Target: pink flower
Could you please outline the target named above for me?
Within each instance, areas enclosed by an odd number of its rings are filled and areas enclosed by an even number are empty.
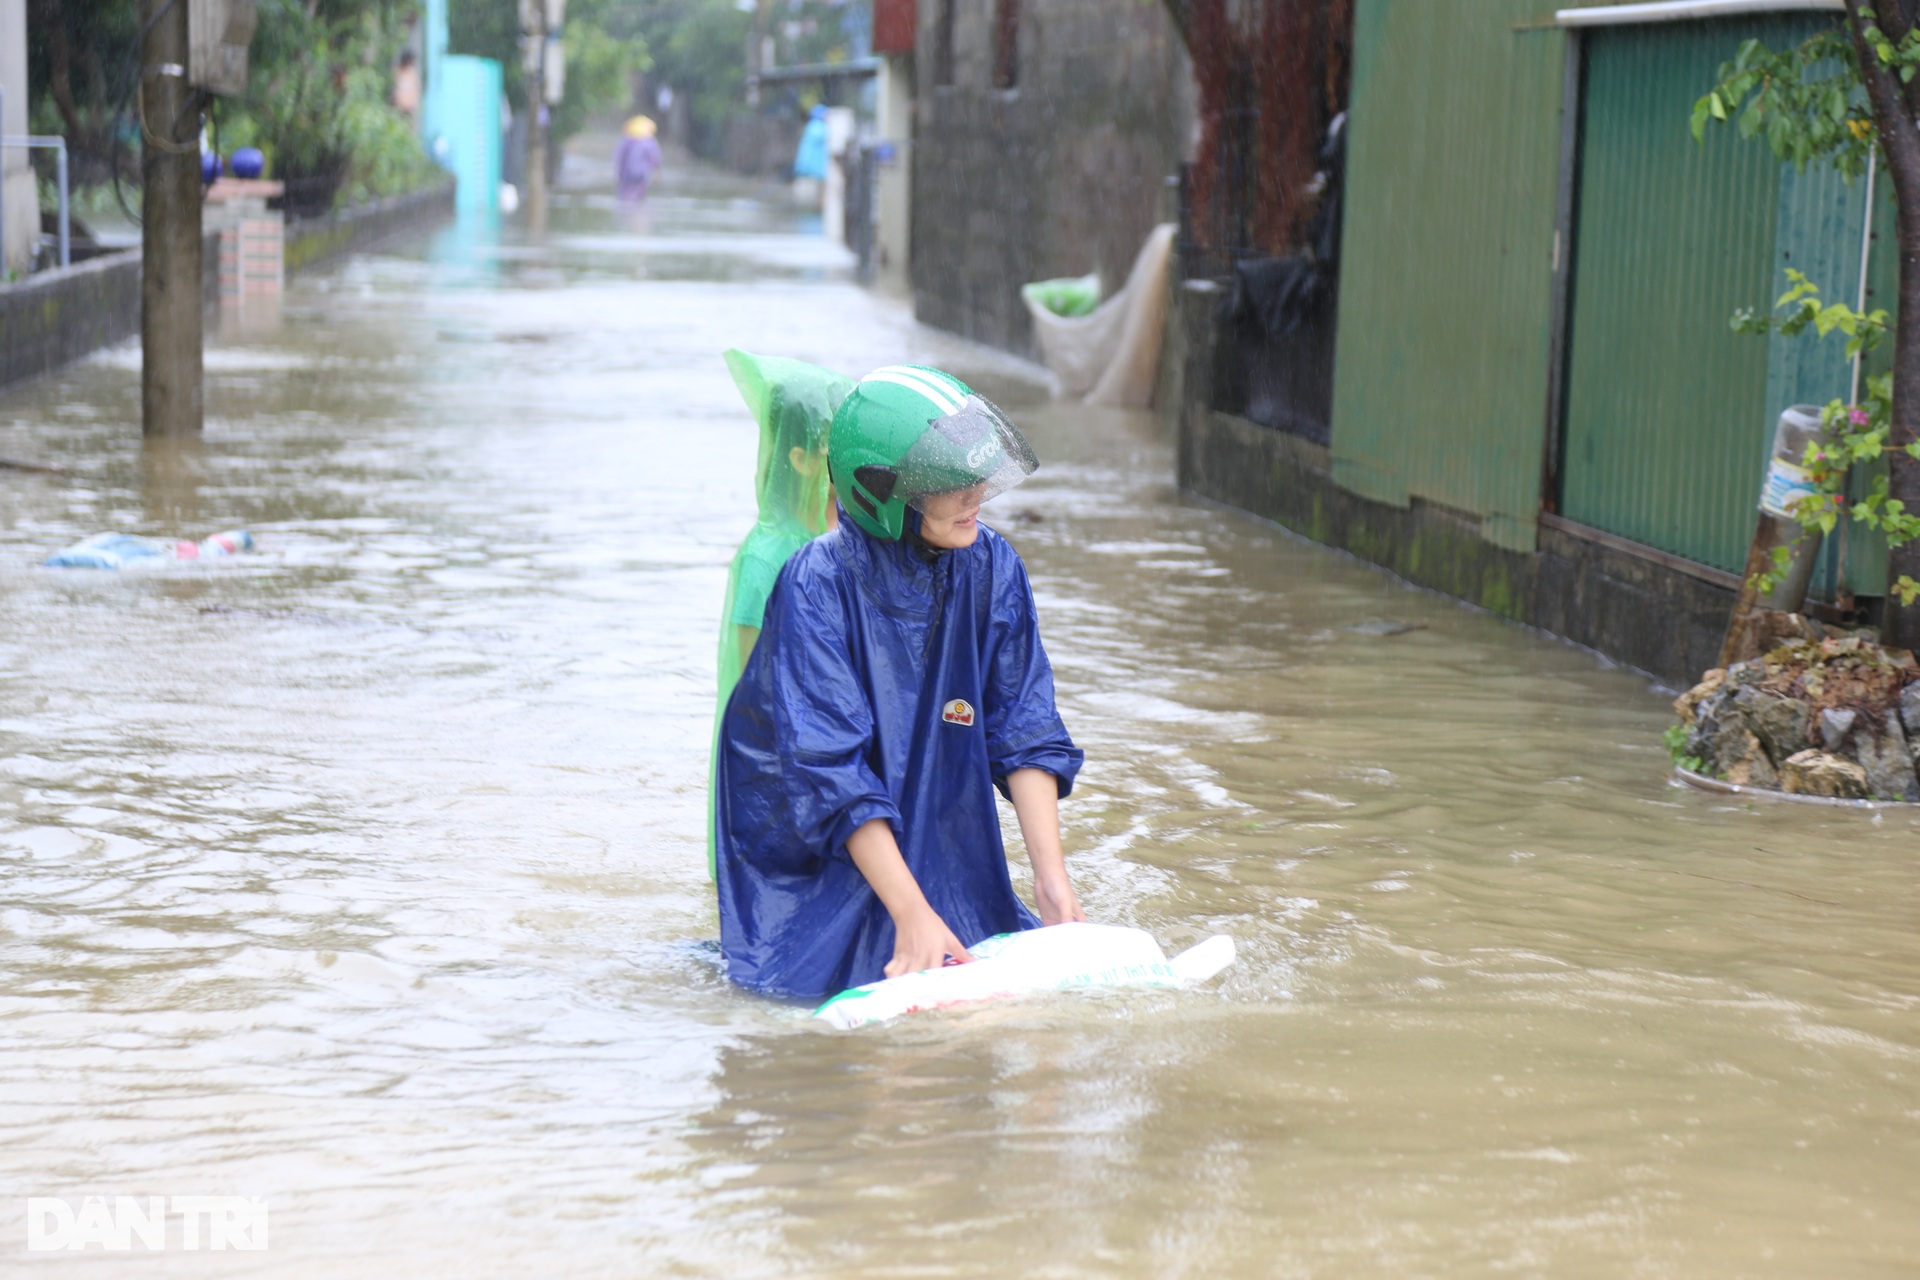
[[[1849,420],[1854,427],[1864,427],[1870,424],[1870,417],[1866,410],[1855,407],[1849,411]]]

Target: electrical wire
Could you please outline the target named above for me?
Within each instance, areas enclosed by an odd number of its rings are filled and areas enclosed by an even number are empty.
[[[165,0],[138,31],[121,77],[122,87],[116,98],[109,124],[110,145],[109,166],[115,198],[123,213],[136,225],[143,225],[143,217],[134,211],[126,197],[122,181],[121,162],[125,149],[120,127],[134,93],[144,79],[139,73],[146,40],[156,25],[172,10],[179,0]],[[142,101],[142,136],[146,134]]]
[[[142,76],[136,96],[138,118],[143,146],[150,146],[165,154],[184,155],[198,150],[197,129],[194,141],[189,144],[180,144],[154,133],[148,123],[146,116],[144,88],[148,77]],[[191,113],[197,113],[204,96],[200,90],[191,90],[186,102],[170,124],[170,131],[178,128],[180,121]]]

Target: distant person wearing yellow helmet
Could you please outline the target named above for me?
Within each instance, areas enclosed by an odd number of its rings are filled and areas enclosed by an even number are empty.
[[[646,200],[652,179],[662,166],[664,157],[656,136],[657,126],[652,119],[643,115],[636,115],[627,121],[614,157],[614,166],[618,198],[624,204],[638,205]]]

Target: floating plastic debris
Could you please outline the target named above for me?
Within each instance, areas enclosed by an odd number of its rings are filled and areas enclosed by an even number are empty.
[[[65,568],[119,569],[138,562],[167,559],[184,560],[222,558],[254,550],[252,535],[244,530],[233,530],[214,535],[199,542],[188,540],[170,541],[120,533],[96,534],[49,556],[43,563],[46,567]]]

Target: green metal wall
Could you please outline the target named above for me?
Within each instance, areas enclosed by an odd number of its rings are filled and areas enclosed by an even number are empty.
[[[1846,392],[1845,362],[1835,342],[1769,340],[1732,333],[1727,319],[1738,306],[1768,307],[1785,286],[1783,267],[1798,266],[1835,295],[1849,298],[1857,282],[1863,197],[1825,169],[1794,176],[1763,143],[1718,128],[1696,145],[1687,127],[1691,106],[1744,39],[1758,38],[1775,48],[1792,46],[1830,16],[1770,15],[1595,30],[1586,33],[1585,93],[1561,510],[1569,518],[1723,569],[1740,570],[1753,529],[1755,497],[1775,418],[1789,403],[1823,402]]]
[[[1867,183],[1842,184],[1827,168],[1801,173],[1786,165],[1780,171],[1781,196],[1773,250],[1774,287],[1760,305],[1767,305],[1787,287],[1785,268],[1795,267],[1821,286],[1825,298],[1856,302]],[[1851,361],[1846,357],[1844,336],[1835,333],[1822,338],[1809,331],[1795,339],[1772,334],[1768,340],[1766,415],[1753,437],[1758,457],[1751,465],[1751,475],[1760,476],[1772,446],[1772,426],[1781,411],[1795,404],[1824,404],[1851,395]],[[1844,554],[1844,570],[1851,589],[1858,595],[1880,595],[1886,583],[1886,548],[1875,536],[1849,531],[1844,538],[1828,538],[1811,587],[1814,597],[1831,600]],[[1897,268],[1896,254],[1874,254],[1869,276],[1868,307],[1890,306],[1895,286],[1891,281],[1877,299],[1871,283],[1876,272],[1884,277]],[[1893,245],[1891,187],[1882,175],[1877,187],[1879,212],[1888,226],[1878,243]],[[1865,476],[1854,476],[1856,495],[1865,492]]]
[[[1401,506],[1418,497],[1480,518],[1483,536],[1504,548],[1535,548],[1547,390],[1553,239],[1565,33],[1550,26],[1557,5],[1547,0],[1359,0],[1355,14],[1355,50],[1332,437],[1334,479],[1359,494]]]
[[[1864,192],[1822,169],[1796,176],[1761,143],[1720,128],[1700,147],[1687,130],[1691,106],[1746,37],[1788,46],[1832,15],[1799,13],[1586,30],[1586,103],[1567,368],[1567,409],[1559,509],[1573,520],[1736,572],[1744,561],[1761,471],[1780,409],[1846,394],[1846,366],[1838,339],[1765,339],[1733,334],[1727,320],[1737,306],[1769,307],[1793,265],[1849,301],[1856,286]],[[1552,0],[1358,0],[1332,442],[1335,481],[1360,495],[1401,506],[1420,499],[1478,518],[1482,535],[1503,548],[1534,549],[1547,417],[1555,208],[1567,33],[1554,27]],[[1846,573],[1857,592],[1877,593],[1880,556],[1854,542]],[[1831,553],[1816,588],[1833,580]]]
[[[1884,170],[1878,175],[1874,205],[1874,242],[1868,278],[1866,309],[1883,309],[1894,315],[1898,310],[1897,202]],[[1858,596],[1882,596],[1888,580],[1889,553],[1882,536],[1863,529],[1849,534],[1844,540],[1827,539],[1825,561],[1816,588],[1835,579],[1834,565],[1844,547],[1847,581]],[[1856,468],[1851,478],[1851,491],[1855,499],[1865,495],[1873,478],[1884,473],[1884,460],[1875,468]],[[1885,373],[1891,366],[1891,346],[1884,346],[1866,361],[1866,373]]]

